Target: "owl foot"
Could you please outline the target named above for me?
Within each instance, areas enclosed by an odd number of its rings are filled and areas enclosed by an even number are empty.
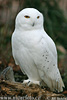
[[[29,85],[28,86],[32,84],[40,85],[40,81],[33,81],[29,79],[26,80],[25,81],[24,79],[23,84]]]
[[[47,87],[46,83],[42,80],[40,83],[41,88],[43,88]]]
[[[25,81],[24,79],[23,84],[27,84],[31,82],[30,81],[29,79],[26,80]]]
[[[45,83],[42,81],[35,81],[28,79],[26,80],[24,80],[22,84],[25,85],[29,85],[27,86],[34,85],[32,84],[38,85],[42,88],[43,88],[47,87],[46,83]]]
[[[39,85],[40,87],[40,81],[30,81],[28,84],[28,86],[32,84]]]

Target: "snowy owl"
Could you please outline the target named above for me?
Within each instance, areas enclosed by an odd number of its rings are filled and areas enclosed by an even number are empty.
[[[16,18],[15,25],[15,29],[12,35],[12,51],[14,59],[16,64],[19,65],[23,73],[27,75],[28,77],[29,78],[22,83],[27,83],[31,84],[31,83],[35,84],[39,84],[39,86],[42,81],[44,86],[45,83],[51,90],[51,91],[55,91],[62,92],[63,90],[64,84],[61,77],[58,67],[57,60],[57,52],[56,47],[52,39],[48,36],[43,27],[43,22],[44,22],[42,13],[40,13],[37,9],[33,8],[26,8],[19,12],[19,13]]]

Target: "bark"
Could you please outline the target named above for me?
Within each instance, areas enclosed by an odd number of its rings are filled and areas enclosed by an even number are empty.
[[[46,90],[46,88],[42,89],[40,86],[32,84],[33,85],[28,86],[18,82],[11,82],[3,80],[0,80],[0,96],[16,96],[16,97],[20,96],[24,97],[24,96],[38,98],[40,99],[32,99],[35,100],[59,100],[56,98],[64,98],[64,96],[61,92],[61,94],[57,94],[50,91],[51,90]],[[31,99],[26,99],[29,100],[33,100]],[[50,99],[53,98],[55,99]],[[18,100],[20,100],[19,98]],[[24,100],[26,100],[25,98]]]

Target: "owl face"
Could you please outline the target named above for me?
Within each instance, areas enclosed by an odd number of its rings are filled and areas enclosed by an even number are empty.
[[[25,8],[27,9],[22,9],[24,10],[20,11],[16,18],[16,27],[20,29],[27,30],[39,29],[43,27],[43,15],[37,10],[33,8]]]

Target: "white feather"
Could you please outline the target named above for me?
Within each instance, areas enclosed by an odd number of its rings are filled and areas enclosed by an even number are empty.
[[[19,65],[21,69],[28,77],[31,81],[42,81],[42,79],[52,91],[58,90],[57,91],[59,92],[63,91],[64,84],[63,83],[59,70],[57,66],[57,52],[56,47],[52,39],[48,36],[44,30],[43,25],[43,16],[40,12],[35,9],[31,8],[27,8],[27,9],[22,10],[18,15],[16,19],[16,23],[15,30],[12,36],[12,48],[13,56],[15,60],[15,62]],[[27,15],[31,17],[29,19],[25,19],[24,16]],[[39,20],[38,18],[37,20],[37,16],[40,16]],[[35,23],[35,24],[33,27],[32,24]]]

